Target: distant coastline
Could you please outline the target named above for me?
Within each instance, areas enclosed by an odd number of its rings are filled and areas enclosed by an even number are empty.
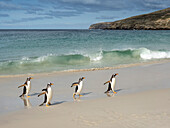
[[[161,10],[147,14],[146,14],[135,16],[121,20],[113,22],[106,22],[98,23],[90,25],[89,29],[94,29],[111,30],[170,30],[170,8],[166,8],[166,9]]]

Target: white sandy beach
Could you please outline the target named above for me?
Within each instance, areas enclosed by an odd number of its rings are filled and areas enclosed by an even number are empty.
[[[0,77],[1,94],[0,100],[2,104],[1,106],[0,127],[7,128],[12,127],[23,128],[32,127],[60,127],[64,128],[69,127],[91,127],[100,128],[107,127],[111,128],[115,127],[122,128],[168,128],[170,127],[170,86],[169,82],[170,70],[170,62],[166,62],[166,63],[150,64],[118,69],[104,70],[93,71],[75,72],[70,72],[41,75],[33,75],[31,95],[29,99],[30,103],[28,109],[24,109],[24,102],[18,97],[23,90],[16,88],[26,80],[26,76],[14,77]],[[53,82],[54,84],[53,88],[54,94],[52,101],[52,105],[49,107],[39,107],[38,105],[42,103],[44,97],[37,98],[37,96],[41,89],[45,87],[47,82]],[[86,77],[82,94],[85,95],[78,100],[73,101],[72,96],[74,89],[70,87],[72,83],[78,80],[77,79],[82,76]],[[119,73],[116,85],[117,94],[113,96],[107,96],[104,92],[107,87],[102,84],[111,78],[109,77],[114,73]]]

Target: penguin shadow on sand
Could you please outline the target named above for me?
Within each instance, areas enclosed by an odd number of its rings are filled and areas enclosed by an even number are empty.
[[[59,102],[55,102],[51,104],[51,106],[56,105],[62,104],[63,103],[67,101],[57,101]]]
[[[86,93],[82,93],[83,96],[91,94],[93,92],[88,92]]]
[[[34,94],[30,94],[29,96],[36,96],[40,93],[32,93]]]
[[[116,94],[112,92],[112,93],[107,92],[107,94],[105,91],[105,93],[108,97],[112,97],[116,95]],[[117,92],[117,93],[122,90],[124,89],[118,89],[114,91]]]
[[[27,108],[31,108],[32,107],[32,103],[31,105],[29,98],[25,97],[27,98],[24,97],[21,97],[22,101],[23,99],[24,107]]]

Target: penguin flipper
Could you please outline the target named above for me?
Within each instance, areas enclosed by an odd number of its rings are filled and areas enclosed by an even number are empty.
[[[23,94],[22,94],[18,97],[24,97],[24,94],[26,94],[26,87],[24,86],[23,90]]]
[[[47,97],[45,93],[44,102],[38,106],[43,106],[45,102],[46,104],[47,100]]]
[[[47,101],[47,95],[45,93],[44,99],[44,103],[48,102]]]
[[[76,82],[72,83],[71,87],[76,86],[80,83],[79,82]]]
[[[24,86],[23,90],[23,94],[26,94],[26,87]]]
[[[38,96],[38,97],[44,94],[46,94],[45,90],[44,92],[40,93]]]
[[[78,86],[76,86],[75,90],[75,94],[77,92],[78,88]]]
[[[42,91],[46,91],[47,93],[47,89],[42,89]]]
[[[109,83],[107,91],[104,93],[108,93],[111,89],[111,84]]]

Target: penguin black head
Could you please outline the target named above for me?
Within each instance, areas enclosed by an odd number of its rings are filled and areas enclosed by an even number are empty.
[[[113,73],[113,77],[117,76],[118,74],[119,73],[115,73],[114,75]]]
[[[55,85],[53,83],[48,83],[47,86]]]
[[[86,78],[84,77],[81,78],[82,80]]]
[[[83,81],[81,80],[85,79],[85,77],[81,77],[80,79],[79,77],[79,81]]]
[[[29,81],[34,78],[31,77],[29,77],[28,76],[27,81]]]

